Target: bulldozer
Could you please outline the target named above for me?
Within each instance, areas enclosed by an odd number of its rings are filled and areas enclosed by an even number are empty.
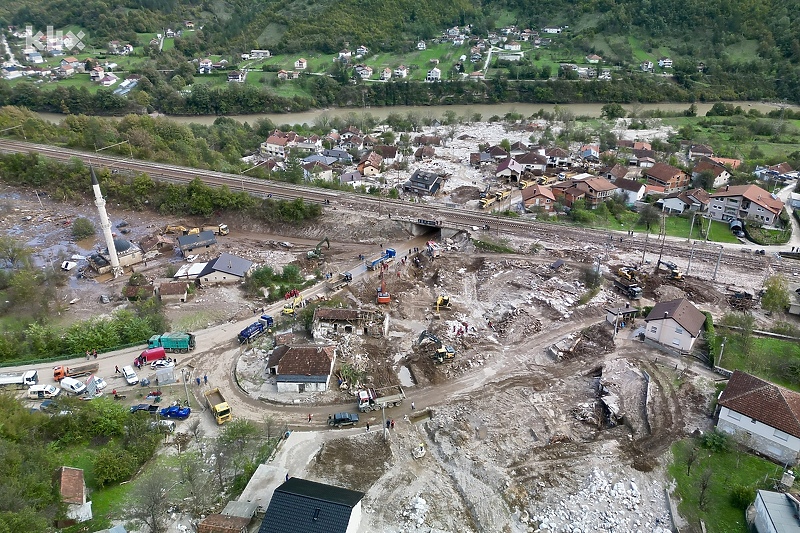
[[[419,335],[417,344],[421,345],[425,340],[429,340],[435,343],[436,347],[435,352],[430,356],[438,363],[452,362],[455,358],[456,352],[452,346],[446,345],[434,334],[426,330]]]
[[[629,267],[623,267],[618,270],[617,274],[621,277],[629,281],[636,282],[637,280],[637,276],[638,272],[634,269]]]
[[[330,250],[330,244],[329,240],[326,236],[316,245],[315,249],[307,252],[307,259],[322,259],[323,256],[322,251],[322,245],[327,243],[327,249]]]

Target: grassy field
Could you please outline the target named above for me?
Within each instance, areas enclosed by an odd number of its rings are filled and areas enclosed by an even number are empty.
[[[733,487],[740,486],[752,488],[771,488],[764,484],[765,475],[768,479],[779,478],[782,472],[781,467],[763,459],[739,451],[713,452],[704,448],[700,448],[698,461],[692,466],[690,475],[687,475],[687,451],[693,440],[683,440],[672,445],[673,462],[668,466],[668,472],[677,482],[676,494],[681,499],[678,509],[682,517],[689,521],[691,529],[700,531],[699,521],[703,520],[710,531],[717,533],[747,533],[747,528],[744,510],[735,506],[731,499]],[[704,510],[699,508],[698,501],[700,478],[705,470],[713,471],[708,490],[708,500]]]
[[[732,370],[736,369],[750,373],[777,384],[791,389],[800,391],[800,378],[793,369],[800,368],[800,344],[780,339],[751,337],[749,343],[745,343],[741,336],[733,332],[729,332],[721,326],[716,331],[716,344],[714,353],[719,353],[720,343],[725,343],[719,366]]]

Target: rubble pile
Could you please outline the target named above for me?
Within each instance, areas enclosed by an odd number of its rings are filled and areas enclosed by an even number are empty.
[[[594,469],[588,477],[583,488],[550,507],[531,513],[529,520],[535,527],[537,532],[564,532],[579,533],[601,531],[612,531],[619,533],[646,531],[657,533],[668,533],[671,529],[671,523],[663,490],[658,482],[653,482],[640,489],[637,480],[633,478],[617,478],[615,474]]]
[[[415,526],[420,527],[424,524],[426,515],[429,509],[429,507],[425,499],[421,496],[418,493],[412,500],[409,507],[402,512],[401,516],[408,521],[412,522]]]
[[[571,351],[571,357],[590,358],[595,358],[612,352],[615,348],[612,331],[606,327],[604,323],[600,323],[589,327],[581,332],[581,340],[575,345]]]
[[[493,323],[494,330],[500,339],[510,342],[516,342],[540,332],[542,329],[542,325],[540,321],[530,315],[524,308],[516,308],[497,321]]]

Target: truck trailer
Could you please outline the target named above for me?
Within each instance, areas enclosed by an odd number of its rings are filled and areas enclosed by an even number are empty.
[[[38,383],[38,374],[36,370],[30,370],[28,371],[13,373],[6,373],[0,374],[0,387],[13,387],[21,389],[35,385]]]
[[[336,291],[342,288],[351,282],[352,282],[352,275],[349,271],[344,273],[339,273],[336,277],[329,280],[325,283],[329,291]]]
[[[643,290],[638,284],[639,283],[629,281],[622,279],[614,279],[614,285],[615,289],[626,296],[630,299],[637,299],[641,298]]]
[[[367,263],[367,268],[370,270],[374,270],[380,265],[385,262],[389,262],[393,260],[396,256],[396,251],[391,248],[387,248],[381,257],[378,258]]]
[[[163,348],[166,352],[181,353],[187,353],[195,348],[195,337],[192,333],[178,332],[171,332],[158,335],[153,335],[148,342],[148,348]]]
[[[358,391],[358,408],[360,412],[365,412],[376,411],[385,408],[399,406],[406,397],[402,388],[398,386],[385,389],[378,390],[371,388]]]
[[[53,376],[55,381],[60,382],[63,378],[68,377],[76,378],[77,377],[87,376],[97,372],[99,365],[96,363],[72,366],[57,366],[53,368],[54,372]]]
[[[264,333],[266,329],[263,322],[259,321],[252,324],[247,327],[238,334],[238,340],[240,344],[248,343],[255,339]]]
[[[215,388],[204,393],[208,406],[215,418],[218,425],[220,425],[231,420],[232,418],[230,407],[225,400],[219,388]]]

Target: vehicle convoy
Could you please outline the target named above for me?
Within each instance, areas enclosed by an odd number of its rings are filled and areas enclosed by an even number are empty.
[[[0,374],[0,386],[5,387],[15,387],[20,389],[38,384],[38,372],[35,370],[30,370],[16,373],[6,373]]]
[[[244,329],[238,334],[238,340],[240,344],[248,343],[255,339],[264,333],[266,329],[264,324],[260,321],[258,321],[248,326]]]
[[[378,389],[368,388],[358,391],[358,410],[361,412],[377,411],[383,408],[395,407],[401,404],[406,397],[401,386]]]
[[[614,279],[614,286],[616,290],[626,296],[630,299],[637,299],[641,298],[643,290],[638,284],[637,282],[629,281],[622,279]]]
[[[329,291],[336,291],[340,289],[348,284],[352,282],[353,278],[351,272],[347,272],[336,275],[338,276],[329,280],[325,283]]]
[[[679,281],[684,281],[684,274],[679,269],[675,263],[668,261],[659,260],[658,265],[659,269],[663,265],[667,270],[669,274],[669,279],[673,279]]]
[[[195,348],[195,337],[192,333],[176,332],[170,332],[159,335],[153,335],[148,341],[148,349],[159,348],[163,348],[166,352],[179,353],[187,353]]]
[[[391,262],[396,256],[396,251],[391,248],[387,248],[383,254],[378,258],[368,262],[366,267],[370,270],[375,270],[380,264]]]
[[[416,344],[421,345],[425,340],[429,340],[435,343],[436,347],[435,351],[431,356],[436,362],[440,363],[451,362],[455,359],[456,351],[452,346],[446,345],[434,334],[425,330],[420,335]]]
[[[53,376],[55,381],[60,381],[66,377],[73,377],[71,378],[87,376],[96,372],[100,366],[96,363],[89,364],[72,366],[58,366],[54,367],[54,374]]]
[[[316,245],[315,249],[307,252],[307,259],[323,259],[322,246],[323,244],[327,244],[327,249],[330,250],[330,243],[329,238],[325,237]]]
[[[219,388],[215,388],[204,393],[206,400],[208,406],[215,418],[218,425],[220,425],[231,420],[232,418],[230,405],[225,400]]]
[[[358,423],[359,419],[358,414],[354,413],[341,412],[329,416],[328,420],[328,424],[335,427],[340,427],[354,425]]]

